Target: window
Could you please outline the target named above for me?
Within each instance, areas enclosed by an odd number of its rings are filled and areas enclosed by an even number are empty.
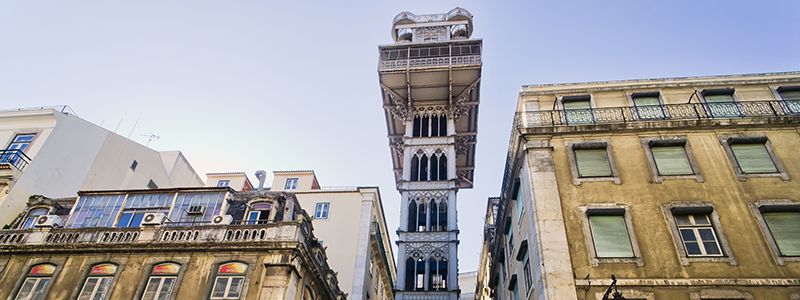
[[[150,189],[158,189],[158,186],[152,179],[148,181],[147,187]]]
[[[781,256],[800,256],[800,207],[794,207],[790,210],[783,210],[779,209],[773,210],[767,210],[763,212],[763,217],[770,234],[776,245]]]
[[[447,180],[447,158],[441,149],[437,149],[435,153],[429,156],[420,150],[413,157],[412,155],[410,181],[434,181]]]
[[[630,237],[624,216],[624,210],[620,209],[605,209],[601,210],[592,210],[588,211],[589,224],[595,252],[596,258],[633,258],[634,254]]]
[[[533,280],[531,272],[530,259],[527,253],[527,248],[523,253],[522,259],[523,263],[523,269],[526,289],[523,289],[526,291],[530,290],[532,287],[533,282],[531,281]]]
[[[661,143],[651,142],[650,149],[658,175],[663,176],[686,175],[693,175],[694,171],[687,155],[685,147],[685,142],[671,143]]]
[[[432,201],[430,205],[430,209],[431,231],[446,231],[447,229],[448,218],[447,209],[447,203],[443,200],[437,201]]]
[[[225,192],[179,192],[175,198],[175,203],[169,218],[172,221],[167,225],[172,226],[184,226],[188,224],[207,223],[211,222],[213,216],[221,214],[221,210],[222,204],[225,200]],[[204,207],[203,214],[193,214],[189,213],[192,206],[200,206]]]
[[[112,283],[117,270],[117,266],[113,264],[98,264],[90,269],[89,275],[86,279],[77,300],[99,300],[108,299],[110,292]]]
[[[174,194],[170,193],[159,193],[155,194],[129,194],[124,206],[122,213],[117,222],[117,227],[140,227],[140,226],[145,214],[152,213],[167,213],[172,205]]]
[[[574,149],[575,161],[576,161],[578,176],[582,178],[597,177],[608,177],[613,176],[613,174],[609,159],[608,153],[606,147],[600,148],[580,148]]]
[[[405,291],[420,291],[424,290],[425,266],[425,261],[420,258],[407,258],[406,262],[406,266]]]
[[[674,216],[680,235],[687,256],[721,256],[723,255],[717,235],[712,225],[709,213],[695,213],[691,214],[677,214]]]
[[[330,203],[328,202],[321,202],[316,204],[314,218],[317,219],[328,219],[329,213]]]
[[[711,117],[736,117],[740,116],[740,112],[734,98],[734,89],[721,89],[719,90],[705,90],[701,93],[703,97],[708,115]]]
[[[131,166],[130,164],[130,169],[133,171],[135,171],[138,165],[138,161],[134,160],[133,159]]]
[[[430,115],[426,114],[421,116],[415,116],[413,121],[412,128],[412,137],[432,137],[447,136],[447,120],[446,115]]]
[[[154,266],[153,267],[147,280],[146,286],[142,296],[141,300],[159,300],[170,299],[176,286],[177,278],[181,268],[180,264],[174,263],[162,263]]]
[[[16,295],[15,300],[40,300],[45,299],[46,293],[51,279],[56,270],[56,266],[52,264],[45,264],[47,263],[33,266],[28,273],[22,285]]]
[[[509,231],[508,236],[508,256],[511,257],[513,256],[514,252],[514,240],[513,231]]]
[[[228,187],[230,184],[230,180],[219,180],[217,183],[217,187]]]
[[[250,207],[247,215],[246,224],[265,224],[269,222],[270,214],[272,208],[272,204],[267,202],[256,202],[248,206]]]
[[[634,105],[637,116],[641,119],[665,119],[665,113],[664,109],[661,105],[658,92],[653,93],[635,93],[631,95],[631,99]]]
[[[513,300],[519,300],[519,289],[516,278],[517,277],[516,273],[515,275],[512,275],[511,286],[512,293],[513,295]]]
[[[245,278],[244,276],[247,270],[247,264],[236,262],[221,264],[217,271],[212,290],[210,299],[241,299]]]
[[[116,219],[115,219],[120,209],[125,198],[125,194],[103,194],[101,195],[94,195],[80,196],[68,221],[66,227],[73,228],[96,227],[112,227]]]
[[[10,144],[5,148],[5,150],[0,158],[0,163],[8,163],[15,164],[26,151],[34,139],[37,134],[17,134],[12,140]]]
[[[586,95],[582,96],[569,96],[562,99],[565,120],[566,124],[590,124],[594,123],[594,117],[591,108],[590,96]]]
[[[442,291],[447,289],[447,275],[448,269],[447,264],[447,260],[443,259],[438,259],[432,258],[429,263],[430,276],[430,280],[429,285],[431,290],[438,291]]]
[[[795,86],[793,87],[781,87],[777,89],[781,99],[786,107],[787,112],[794,114],[800,114],[800,86]]]
[[[33,228],[35,223],[39,216],[46,215],[50,212],[48,208],[36,208],[29,211],[24,222],[23,223],[21,229],[26,229]]]
[[[775,173],[779,171],[766,147],[765,141],[757,142],[759,141],[747,141],[737,142],[735,141],[730,144],[730,148],[736,161],[740,171],[745,174],[752,174]]]
[[[298,178],[288,178],[289,179],[286,179],[284,190],[293,190],[297,188],[298,180]]]

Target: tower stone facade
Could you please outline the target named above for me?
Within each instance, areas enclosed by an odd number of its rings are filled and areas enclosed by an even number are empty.
[[[392,29],[394,44],[380,46],[379,78],[397,187],[401,195],[401,218],[399,227],[397,280],[395,286],[395,299],[457,299],[459,295],[457,257],[458,240],[457,209],[457,194],[459,190],[473,187],[475,149],[481,68],[482,41],[470,38],[473,30],[471,13],[461,8],[456,8],[444,14],[418,15],[403,11],[394,18]]]

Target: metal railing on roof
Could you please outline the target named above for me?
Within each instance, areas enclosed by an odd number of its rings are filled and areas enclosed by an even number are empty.
[[[606,124],[614,124],[632,122],[667,120],[725,119],[773,116],[800,116],[800,100],[772,100],[770,101],[750,101],[707,103],[694,103],[636,106],[609,107],[578,109],[549,110],[520,112],[515,115],[515,128],[525,128]]]

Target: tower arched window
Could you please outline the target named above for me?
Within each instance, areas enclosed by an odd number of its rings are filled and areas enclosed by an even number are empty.
[[[420,258],[416,259],[412,258],[408,258],[406,261],[406,271],[405,286],[407,291],[420,291],[424,290],[425,276],[425,269],[426,261]]]
[[[440,259],[432,258],[429,262],[429,268],[430,272],[429,283],[430,290],[438,291],[442,291],[447,289],[447,274],[448,270],[447,265],[447,259]]]
[[[438,160],[438,165],[439,163],[438,170],[438,180],[447,180],[447,158],[445,155],[441,155]]]
[[[410,181],[434,181],[447,180],[447,159],[445,154],[441,150],[437,150],[437,153],[429,155],[424,154],[421,150],[412,156],[411,161]]]
[[[408,210],[408,231],[412,232],[416,232],[417,230],[417,221],[416,221],[418,216],[417,211],[417,204],[415,200],[411,200],[409,201]]]
[[[430,205],[430,215],[431,231],[446,231],[447,229],[448,216],[447,215],[447,204],[444,200],[437,202],[432,202]]]
[[[434,115],[426,114],[415,116],[412,122],[412,137],[438,137],[447,136],[447,117],[443,114],[439,115],[433,114]]]

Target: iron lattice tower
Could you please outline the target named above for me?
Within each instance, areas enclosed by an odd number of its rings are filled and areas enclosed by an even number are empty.
[[[481,66],[482,40],[470,38],[473,30],[471,13],[461,8],[456,8],[444,14],[417,15],[407,12],[400,13],[394,19],[391,33],[395,43],[379,47],[380,56],[378,72],[397,189],[401,194],[401,219],[399,228],[397,281],[395,288],[396,299],[457,299],[460,292],[457,282],[458,271],[457,260],[458,235],[457,216],[457,190],[472,188],[473,183]]]

